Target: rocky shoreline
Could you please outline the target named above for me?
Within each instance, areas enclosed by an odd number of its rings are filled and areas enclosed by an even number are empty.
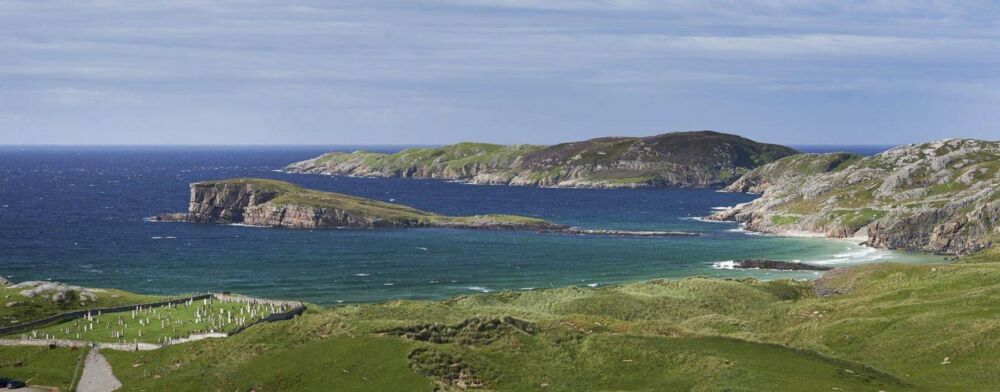
[[[935,142],[902,146],[867,158],[848,153],[804,154],[788,157],[751,171],[723,190],[729,192],[762,193],[760,198],[714,214],[705,219],[740,222],[747,230],[780,235],[797,232],[815,233],[834,238],[859,238],[862,244],[878,248],[896,249],[946,255],[965,255],[989,248],[1000,240],[1000,142],[964,139],[948,139]]]
[[[396,204],[385,203],[346,195],[303,189],[292,184],[273,180],[249,179],[235,179],[190,184],[189,212],[160,214],[145,219],[151,222],[181,222],[239,224],[249,226],[300,229],[358,229],[439,227],[446,228],[508,230],[523,230],[557,234],[627,237],[665,237],[698,236],[698,233],[671,231],[651,231],[590,229],[566,226],[534,218],[509,215],[483,215],[456,217],[439,215]]]
[[[742,260],[736,260],[725,262],[715,263],[714,267],[718,269],[763,269],[785,271],[798,271],[802,270],[813,271],[828,271],[834,269],[831,267],[810,264],[793,261],[787,261],[763,259],[746,259]]]

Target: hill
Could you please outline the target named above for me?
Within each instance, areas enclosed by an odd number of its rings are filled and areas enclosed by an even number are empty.
[[[287,166],[284,170],[291,173],[417,178],[435,178],[486,184],[567,187],[617,188],[626,187],[707,187],[727,184],[751,169],[798,152],[786,147],[756,142],[739,136],[709,131],[677,132],[647,137],[608,137],[548,146],[461,143],[437,148],[410,148],[394,154],[385,154],[361,151],[350,153],[334,152]]]

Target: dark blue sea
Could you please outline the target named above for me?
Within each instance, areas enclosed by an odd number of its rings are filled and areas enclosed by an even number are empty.
[[[811,273],[718,270],[719,262],[741,258],[767,258],[809,261],[834,265],[886,261],[921,262],[938,258],[865,248],[846,241],[811,238],[787,238],[748,234],[732,223],[707,223],[695,219],[721,207],[752,200],[754,195],[720,193],[713,189],[591,190],[469,185],[433,180],[353,178],[275,173],[286,164],[335,150],[350,151],[361,147],[22,147],[0,147],[0,274],[14,281],[51,280],[94,287],[113,287],[144,293],[168,294],[225,290],[274,298],[299,299],[321,304],[374,301],[400,298],[430,299],[497,290],[523,290],[573,285],[597,286],[655,278],[674,278],[698,275],[809,278]],[[433,229],[353,231],[341,230],[310,231],[203,224],[145,222],[143,218],[154,214],[187,210],[189,182],[234,177],[259,177],[286,180],[306,187],[401,203],[438,213],[460,215],[500,213],[534,216],[569,225],[592,228],[695,231],[704,235],[690,238],[616,238],[516,232]],[[396,151],[400,147],[377,147],[383,151]]]

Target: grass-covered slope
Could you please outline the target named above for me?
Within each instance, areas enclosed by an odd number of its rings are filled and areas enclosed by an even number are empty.
[[[702,186],[711,186],[728,183],[753,168],[797,152],[786,147],[760,143],[734,135],[708,131],[695,132],[676,132],[647,137],[609,137],[549,146],[515,145],[509,146],[479,143],[462,143],[436,148],[411,148],[391,155],[361,151],[350,153],[329,153],[313,159],[292,164],[284,169],[289,172],[394,177],[438,178],[490,184],[578,187]]]
[[[1000,259],[990,258],[979,262],[944,265],[873,265],[830,273],[816,284],[846,294],[818,297],[809,282],[703,279],[661,280],[601,288],[566,288],[457,297],[446,301],[400,301],[314,310],[293,321],[259,326],[228,339],[179,345],[152,352],[105,352],[127,390],[412,390],[451,389],[583,391],[597,390],[898,391],[902,390],[989,391],[1000,388],[1000,376],[995,367],[1000,360]]]
[[[78,376],[79,369],[87,350],[78,348],[54,348],[33,346],[27,347],[12,346],[8,347],[0,346],[0,378],[7,378],[17,380],[35,386],[49,387],[64,391],[69,391],[74,381]]]
[[[401,205],[337,193],[306,189],[290,183],[275,180],[238,178],[234,179],[194,183],[190,185],[191,191],[188,213],[159,215],[153,220],[177,220],[197,222],[238,223],[259,226],[299,228],[373,228],[396,227],[448,227],[545,230],[563,228],[541,219],[508,215],[446,216],[432,213]]]
[[[18,285],[4,286],[0,284],[0,298],[3,298],[3,303],[0,307],[0,327],[8,327],[24,322],[75,310],[109,307],[141,303],[150,303],[164,300],[164,297],[140,295],[112,289],[95,289],[50,282],[24,282]]]
[[[797,155],[785,158],[752,171],[728,187],[729,191],[763,193],[761,199],[715,215],[719,219],[731,219],[746,223],[751,230],[779,233],[793,231],[818,232],[837,237],[862,236],[873,246],[952,254],[965,254],[988,248],[1000,239],[1000,142],[963,139],[949,139],[936,142],[903,146],[869,157],[841,153]]]

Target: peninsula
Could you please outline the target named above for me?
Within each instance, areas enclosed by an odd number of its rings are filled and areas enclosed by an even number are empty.
[[[874,247],[956,255],[968,254],[989,248],[1000,241],[1000,142],[968,139],[947,139],[933,142],[901,146],[867,158],[847,153],[804,154],[787,157],[749,172],[724,190],[732,192],[763,193],[759,199],[714,214],[711,219],[741,221],[749,230],[780,234],[803,232],[824,234],[830,237],[856,237]]]
[[[559,234],[628,237],[658,237],[697,236],[697,233],[670,231],[640,231],[570,227],[531,217],[493,214],[469,216],[445,216],[401,205],[337,193],[306,189],[287,182],[267,179],[241,178],[224,180],[199,182],[190,184],[189,212],[161,214],[147,219],[156,222],[179,222],[241,224],[252,226],[303,229],[363,229],[432,227],[476,229],[527,230]]]
[[[350,153],[333,152],[287,166],[283,170],[290,173],[415,178],[436,178],[479,184],[562,187],[610,188],[663,187],[708,187],[728,184],[754,168],[796,153],[793,149],[777,145],[760,143],[739,136],[710,131],[676,132],[646,137],[607,137],[548,146],[526,145],[502,145],[479,143],[462,143],[436,148],[411,148],[392,154],[358,151]]]
[[[266,179],[241,178],[193,183],[190,186],[190,199],[188,212],[158,215],[148,219],[154,221],[181,221],[201,223],[243,224],[253,226],[311,229],[332,228],[355,229],[426,227],[436,227],[537,230],[560,230],[568,228],[540,219],[509,215],[445,216],[420,210],[406,206],[337,193],[306,189],[287,182]]]

